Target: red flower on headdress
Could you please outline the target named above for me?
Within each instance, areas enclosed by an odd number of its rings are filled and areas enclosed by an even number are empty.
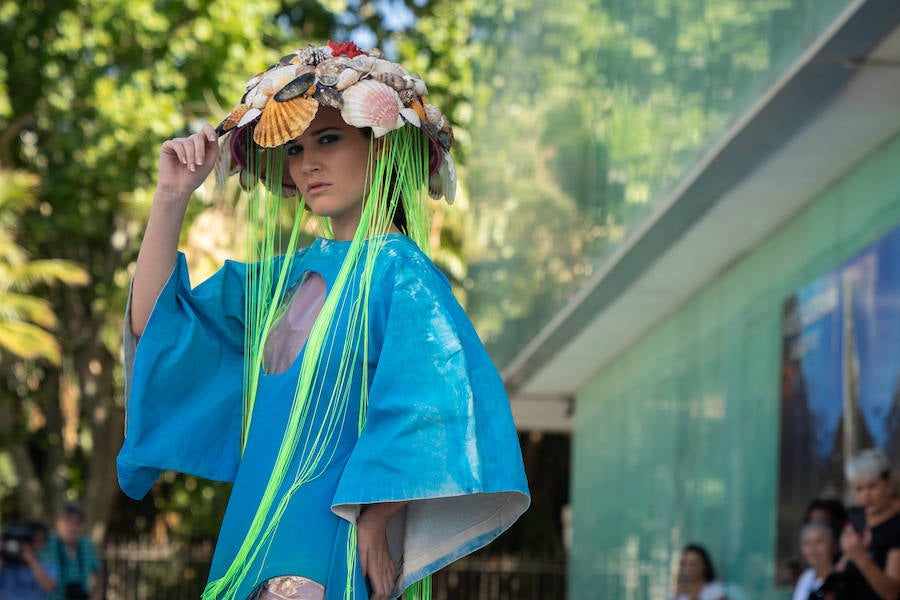
[[[339,56],[344,55],[352,59],[353,58],[360,55],[367,55],[367,53],[363,51],[354,43],[350,41],[347,41],[340,44],[335,44],[330,39],[327,43],[332,50],[332,56]]]

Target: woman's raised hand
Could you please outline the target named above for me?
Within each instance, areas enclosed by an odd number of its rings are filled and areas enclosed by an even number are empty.
[[[182,196],[188,196],[201,185],[214,167],[218,156],[218,138],[214,129],[208,124],[204,124],[200,131],[187,137],[174,138],[166,141],[161,145],[157,188],[158,192]]]

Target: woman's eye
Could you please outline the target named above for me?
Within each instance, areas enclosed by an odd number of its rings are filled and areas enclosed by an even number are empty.
[[[294,156],[298,155],[302,152],[303,148],[300,144],[295,144],[287,147],[286,152],[288,156]]]
[[[339,137],[337,134],[325,134],[320,137],[319,140],[320,145],[326,145],[338,141]]]

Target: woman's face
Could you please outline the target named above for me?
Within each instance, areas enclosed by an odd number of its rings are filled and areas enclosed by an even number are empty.
[[[829,532],[822,528],[815,528],[804,531],[801,538],[801,552],[804,559],[813,569],[830,568],[834,562],[834,544]]]
[[[702,557],[697,552],[691,551],[683,552],[680,562],[680,577],[687,582],[696,582],[704,580],[704,563]]]
[[[286,158],[290,175],[312,211],[318,216],[330,218],[335,239],[347,240],[352,238],[359,224],[366,185],[367,166],[370,142],[358,129],[345,123],[337,110],[321,106],[314,119],[303,134],[285,145]]]
[[[891,478],[877,477],[868,477],[862,476],[851,482],[851,488],[859,505],[865,508],[867,513],[878,513],[887,509],[891,506],[893,485]]]

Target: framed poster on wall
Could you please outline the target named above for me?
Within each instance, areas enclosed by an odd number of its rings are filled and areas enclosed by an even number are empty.
[[[847,501],[843,471],[844,459],[865,448],[882,448],[900,471],[900,227],[853,258],[803,287],[784,301],[782,325],[780,468],[776,552],[778,585],[791,585],[789,564],[799,559],[799,533],[806,504],[816,497],[832,497]]]

